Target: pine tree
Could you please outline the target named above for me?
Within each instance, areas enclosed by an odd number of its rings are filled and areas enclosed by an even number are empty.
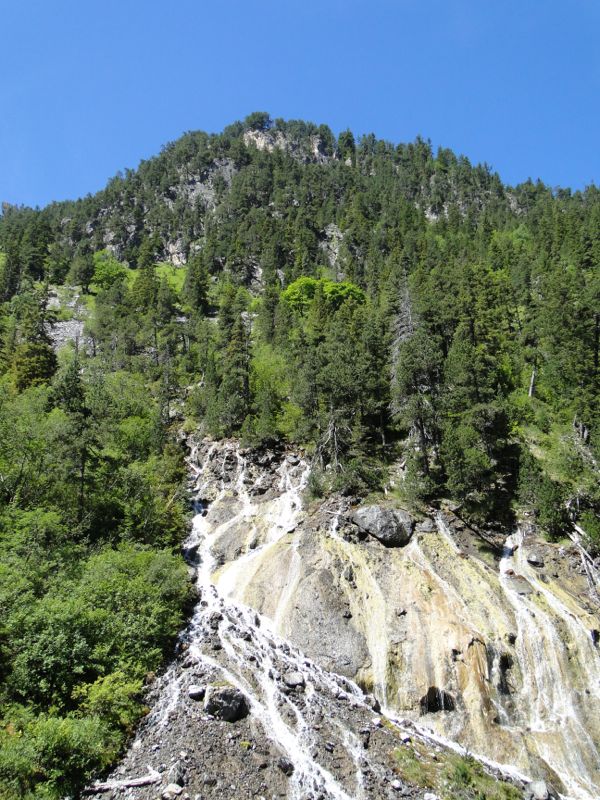
[[[204,262],[203,254],[197,253],[188,259],[186,270],[186,275],[183,290],[183,294],[186,302],[193,311],[200,314],[205,314],[208,308],[209,275]]]
[[[218,397],[220,417],[224,430],[229,434],[241,428],[250,410],[250,380],[249,376],[250,366],[250,348],[249,333],[243,317],[239,315],[232,327],[230,336],[225,346],[221,352],[220,365],[221,378]]]

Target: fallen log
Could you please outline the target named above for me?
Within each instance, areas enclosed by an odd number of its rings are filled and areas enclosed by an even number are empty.
[[[90,787],[86,788],[83,793],[87,795],[99,793],[103,793],[119,789],[140,787],[153,784],[161,781],[161,774],[148,765],[149,774],[135,778],[120,780],[111,780],[104,782],[98,782]]]

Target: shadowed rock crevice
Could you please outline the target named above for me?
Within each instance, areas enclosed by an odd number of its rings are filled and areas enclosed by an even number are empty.
[[[420,699],[419,703],[422,714],[437,713],[443,711],[454,711],[456,708],[455,700],[451,694],[435,686],[431,686],[425,695]]]
[[[513,659],[511,655],[507,653],[502,653],[499,659],[498,666],[500,675],[497,688],[502,695],[507,695],[511,694],[511,689],[508,680],[508,673],[513,665]]]

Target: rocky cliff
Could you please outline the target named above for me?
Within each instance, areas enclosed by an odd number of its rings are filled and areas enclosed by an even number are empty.
[[[519,773],[539,782],[528,789],[530,796],[550,796],[553,790],[580,800],[591,800],[599,795],[600,690],[599,617],[575,549],[538,542],[529,528],[506,532],[506,539],[471,530],[449,510],[416,521],[391,504],[356,509],[347,497],[307,502],[304,491],[310,468],[300,454],[243,451],[235,442],[203,442],[194,445],[190,459],[191,487],[198,512],[185,551],[201,593],[195,615],[180,644],[180,656],[153,688],[151,711],[119,772],[105,785],[114,787],[149,768],[146,788],[122,788],[133,797],[154,797],[160,791],[199,797],[464,797],[447,782],[415,781],[416,773],[401,769],[409,739],[423,776],[423,764],[446,758],[456,744],[515,777],[516,786],[526,786]]]

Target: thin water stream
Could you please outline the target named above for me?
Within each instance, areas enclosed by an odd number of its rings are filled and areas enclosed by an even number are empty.
[[[506,539],[499,567],[501,584],[514,611],[517,627],[516,648],[522,679],[520,707],[524,716],[524,727],[531,732],[531,739],[539,754],[558,774],[569,793],[574,797],[595,800],[600,776],[600,753],[587,728],[584,705],[594,706],[600,714],[600,659],[589,632],[573,612],[563,604],[541,579],[526,559],[523,532],[519,530]],[[574,684],[574,655],[584,668]]]
[[[325,672],[274,632],[271,621],[229,597],[252,574],[253,563],[293,529],[302,506],[300,495],[306,484],[309,469],[303,461],[293,465],[284,460],[279,470],[280,478],[276,497],[261,507],[261,514],[268,516],[269,530],[265,542],[240,557],[233,570],[224,573],[217,586],[213,581],[217,566],[212,550],[213,543],[229,529],[242,523],[251,527],[256,509],[246,485],[246,465],[238,450],[236,454],[238,461],[237,476],[234,487],[223,483],[213,505],[233,493],[238,501],[239,511],[225,522],[214,525],[208,520],[205,507],[199,506],[185,550],[196,567],[196,582],[200,598],[185,636],[190,656],[205,666],[218,670],[223,680],[242,691],[250,703],[251,713],[293,765],[294,770],[289,783],[289,797],[305,800],[311,797],[325,797],[334,800],[351,800],[365,797],[355,735],[338,722],[352,758],[356,759],[356,779],[349,792],[314,756],[315,739],[312,722],[302,707],[281,690],[281,677],[285,672],[300,676],[305,685],[303,696],[318,705],[326,695],[355,694],[355,703],[363,703],[362,692],[350,682]],[[182,673],[174,666],[164,679],[159,701],[152,712],[156,724],[165,725],[181,697]],[[207,632],[213,629],[218,619],[217,633],[223,654],[218,658],[209,655],[203,645]],[[205,476],[203,468],[197,468],[191,465],[195,487],[200,486]],[[212,453],[208,453],[204,464],[209,464]]]
[[[188,562],[194,565],[199,599],[189,627],[181,636],[190,658],[242,692],[248,700],[252,716],[294,767],[287,786],[289,798],[345,800],[388,796],[391,776],[362,746],[359,731],[339,704],[374,716],[368,699],[353,681],[325,670],[278,634],[290,618],[305,572],[305,538],[313,529],[303,527],[302,496],[310,471],[303,459],[280,457],[271,467],[268,489],[255,489],[262,476],[235,443],[220,443],[190,456],[191,487],[199,502],[185,549]],[[500,602],[497,609],[499,631],[515,627],[516,711],[506,712],[500,699],[494,697],[499,728],[551,766],[575,800],[596,800],[600,755],[586,727],[585,703],[598,705],[600,698],[600,661],[589,631],[565,599],[552,592],[525,558],[521,532],[507,539],[498,572],[477,559],[469,566],[478,585],[491,585]],[[370,621],[365,631],[373,676],[373,689],[386,717],[400,730],[465,755],[466,750],[450,738],[454,730],[437,726],[436,734],[413,716],[410,722],[394,711],[394,697],[389,694],[391,661],[388,628],[391,601],[382,585],[376,553],[350,542],[340,533],[338,512],[325,511],[333,516],[324,533],[331,553],[354,572],[356,584],[349,601],[354,617]],[[437,570],[430,551],[418,537],[397,556],[434,582],[450,605],[443,613],[456,613],[464,629],[480,626],[479,638],[491,635],[481,609],[469,604],[451,574]],[[186,700],[186,677],[176,662],[161,679],[161,688],[150,718],[156,726],[167,726],[172,713]],[[242,602],[246,591],[269,585],[264,576],[271,563],[277,564],[275,603],[263,598],[255,607],[273,609],[264,615]],[[456,570],[464,563],[451,533],[438,521],[438,547],[447,547]],[[477,754],[482,762],[520,781],[528,780],[517,770]],[[284,677],[290,673],[303,685],[300,693],[286,691]],[[331,761],[321,756],[326,736],[337,757]],[[580,680],[574,679],[573,662],[584,654]],[[488,678],[491,692],[499,657],[496,653]],[[478,739],[482,746],[473,749],[486,752],[486,740]],[[379,790],[373,795],[373,779]]]

